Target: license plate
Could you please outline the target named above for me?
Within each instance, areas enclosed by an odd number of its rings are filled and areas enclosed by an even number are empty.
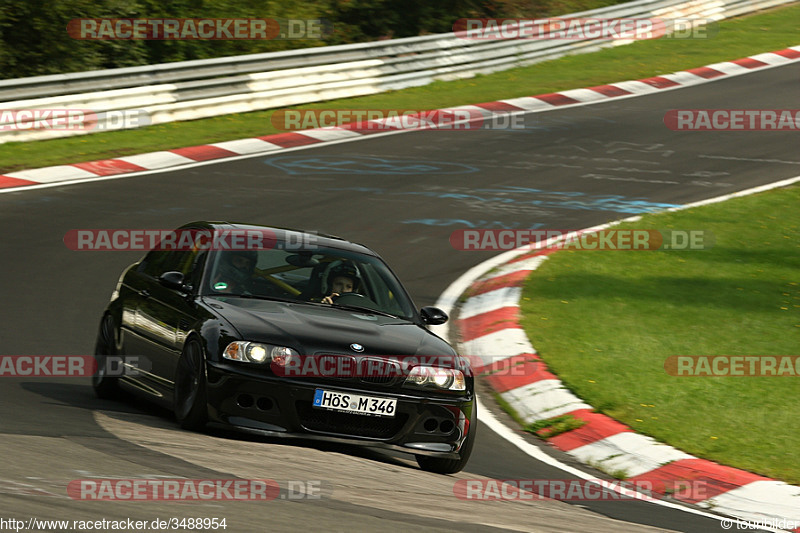
[[[313,404],[314,407],[357,414],[388,417],[394,417],[396,412],[396,399],[384,398],[323,390],[324,389],[316,389]]]

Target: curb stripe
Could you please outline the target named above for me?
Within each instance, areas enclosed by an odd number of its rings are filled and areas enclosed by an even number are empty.
[[[491,333],[472,341],[466,341],[462,343],[464,348],[462,352],[474,358],[479,358],[483,361],[484,365],[488,365],[511,358],[511,357],[522,354],[535,354],[536,352],[522,329],[514,328]]]
[[[501,308],[506,307],[511,307],[518,308],[521,295],[521,288],[517,287],[506,287],[481,294],[468,299],[462,307],[459,314],[459,318],[463,320]]]
[[[800,51],[796,50],[792,48],[789,48],[784,50],[773,52],[774,53],[786,58],[794,60],[800,58]]]
[[[632,432],[620,432],[589,444],[575,448],[568,452],[582,462],[599,465],[603,470],[610,472],[624,472],[626,478],[635,477],[658,468],[665,463],[678,460],[695,458],[690,455],[664,444],[659,443],[650,437]]]
[[[171,151],[160,151],[117,158],[119,160],[139,166],[149,170],[158,169],[172,166],[176,166],[194,162],[190,159],[179,155]]]
[[[76,167],[98,175],[99,176],[104,176],[120,174],[131,172],[147,170],[147,169],[138,165],[117,159],[112,159],[108,160],[100,160],[72,165]]]
[[[680,84],[676,82],[661,76],[658,76],[639,80],[658,89],[661,89],[678,86]]]
[[[692,85],[706,82],[705,79],[695,74],[691,73],[687,71],[688,72],[681,72],[669,74],[662,75],[661,77],[675,82],[681,85]]]
[[[476,283],[470,290],[470,296],[472,297],[492,291],[504,288],[513,287],[518,287],[523,285],[525,280],[533,269],[520,269],[509,273],[492,278]]]
[[[526,424],[562,415],[581,409],[591,409],[591,407],[582,401],[565,388],[558,379],[543,379],[499,394],[508,402]]]
[[[578,100],[571,98],[560,93],[547,93],[549,94],[537,95],[533,97],[547,103],[556,106],[567,105],[579,103]]]
[[[585,103],[601,101],[608,98],[596,91],[589,90],[591,89],[579,88],[581,89],[575,89],[563,91],[559,94],[572,99],[580,103]]]
[[[541,255],[537,256],[530,256],[522,261],[513,262],[509,262],[504,265],[496,269],[497,277],[499,277],[521,271],[527,276],[531,271],[536,269],[543,262],[548,259],[547,255]],[[524,280],[519,283],[520,287],[524,282]]]
[[[29,180],[39,183],[46,183],[68,179],[76,179],[96,177],[96,175],[83,169],[78,168],[74,165],[60,165],[58,166],[48,167],[11,172],[6,174],[7,177]]]
[[[621,88],[608,84],[610,85],[604,85],[592,87],[588,89],[595,91],[608,97],[614,97],[628,95],[632,94],[631,92]]]
[[[563,451],[568,452],[575,449],[623,432],[631,432],[632,430],[623,424],[607,416],[588,410],[583,409],[567,413],[575,418],[587,422],[584,426],[561,434],[551,438],[547,441]]]
[[[249,139],[243,139],[214,143],[210,145],[227,150],[239,155],[264,152],[265,153],[274,150],[279,150],[282,148],[278,145],[259,139],[251,138]]]
[[[465,319],[459,320],[462,341],[469,341],[493,333],[506,329],[515,328],[520,328],[519,321],[519,307],[504,307],[488,312],[484,313]]]
[[[548,256],[554,252],[558,251],[558,248],[553,247],[549,248],[539,249],[527,254],[520,255],[509,261],[509,264],[517,263],[529,260],[539,256]]]
[[[725,466],[703,459],[685,459],[670,463],[666,465],[630,479],[631,482],[646,481],[652,483],[654,492],[665,494],[667,488],[675,487],[676,481],[689,483],[696,482],[702,482],[702,490],[692,491],[682,496],[677,494],[676,498],[689,503],[697,503],[712,498],[729,491],[757,481],[763,481],[769,479],[752,473]]]
[[[490,372],[485,378],[496,392],[501,393],[522,387],[542,380],[557,380],[556,376],[549,372],[546,367],[535,354],[522,354],[494,363],[483,369],[484,372]]]
[[[283,148],[289,148],[318,143],[322,141],[298,133],[291,132],[286,133],[257,137],[257,138],[277,145]]]
[[[733,63],[746,68],[750,69],[759,68],[767,65],[768,63],[758,60],[752,57],[744,58],[732,61]]]
[[[358,132],[348,128],[334,127],[329,127],[331,128],[306,130],[302,134],[322,142],[361,136],[362,132],[358,131]]]
[[[721,72],[726,75],[734,75],[745,71],[750,70],[737,64],[733,62],[728,61],[709,65],[707,67]]]
[[[552,106],[532,96],[523,97],[501,100],[500,102],[506,103],[527,111],[537,111],[549,109],[552,109]]]
[[[720,76],[724,76],[726,74],[708,67],[699,67],[701,68],[690,69],[685,71],[698,76],[705,79],[712,79]]]
[[[204,161],[229,157],[239,155],[235,152],[211,145],[201,145],[197,146],[187,147],[170,150],[173,153],[193,160],[194,161]]]
[[[26,185],[33,185],[38,184],[38,182],[17,178],[11,177],[4,175],[0,175],[0,188],[9,188],[18,187]]]
[[[478,107],[491,111],[509,112],[520,111],[524,109],[502,101],[496,101],[494,102],[490,102],[475,104]]]
[[[756,481],[728,491],[700,504],[705,507],[713,507],[713,511],[725,514],[733,514],[746,520],[755,521],[763,520],[768,517],[780,517],[787,521],[800,522],[800,508],[797,503],[800,499],[800,487],[792,486],[782,482],[769,480],[765,481]]]
[[[649,94],[654,93],[659,91],[660,89],[651,85],[640,80],[631,80],[615,83],[614,85],[625,90],[627,90],[635,94]]]

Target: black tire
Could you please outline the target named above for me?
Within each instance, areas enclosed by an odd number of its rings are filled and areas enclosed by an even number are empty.
[[[208,414],[205,363],[202,346],[197,340],[191,339],[185,346],[177,365],[174,388],[174,412],[177,420],[181,427],[188,430],[198,431],[204,428],[208,420]]]
[[[421,469],[431,472],[441,474],[453,474],[462,470],[466,465],[471,455],[475,440],[477,431],[477,406],[473,403],[473,413],[470,422],[470,427],[466,441],[459,452],[459,458],[455,459],[450,459],[426,456],[420,455],[416,455],[417,462]]]
[[[107,357],[117,355],[116,344],[116,337],[114,321],[110,315],[105,315],[101,322],[95,349],[95,359],[97,366],[96,372],[92,377],[92,386],[97,397],[103,399],[113,399],[117,397],[120,391],[118,381],[119,377],[111,377],[106,374],[107,370]]]

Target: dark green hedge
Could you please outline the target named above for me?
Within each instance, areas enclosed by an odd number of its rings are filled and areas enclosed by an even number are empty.
[[[292,2],[269,0],[0,0],[0,75],[3,79],[199,59],[403,37],[451,31],[454,20],[467,17],[522,17],[551,16],[618,3],[619,0],[498,0],[492,1],[468,0],[299,0]],[[320,40],[275,40],[259,41],[229,40],[152,41],[140,40],[116,41],[85,41],[72,39],[65,28],[72,18],[112,18],[182,18],[205,17],[241,18],[327,19],[333,25],[334,33]]]

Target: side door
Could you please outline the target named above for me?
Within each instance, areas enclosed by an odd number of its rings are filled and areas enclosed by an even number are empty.
[[[194,295],[164,286],[158,279],[164,272],[177,271],[183,273],[187,283],[191,284],[197,273],[202,271],[202,260],[206,254],[196,251],[163,251],[153,252],[152,260],[143,262],[138,272],[141,276],[138,284],[141,288],[135,312],[134,336],[141,352],[147,359],[143,364],[148,383],[155,390],[151,391],[169,403],[171,399],[171,393],[175,370],[186,336],[194,321],[195,310]]]
[[[128,380],[144,391],[157,396],[162,396],[163,382],[162,387],[158,387],[159,379],[152,362],[159,358],[157,347],[148,331],[148,325],[143,323],[140,318],[140,312],[143,305],[152,295],[154,282],[168,257],[169,252],[163,251],[151,251],[143,259],[136,268],[128,273],[125,278],[125,297],[122,311],[121,340],[124,352],[127,356],[136,357],[138,361],[135,378],[131,376]]]

